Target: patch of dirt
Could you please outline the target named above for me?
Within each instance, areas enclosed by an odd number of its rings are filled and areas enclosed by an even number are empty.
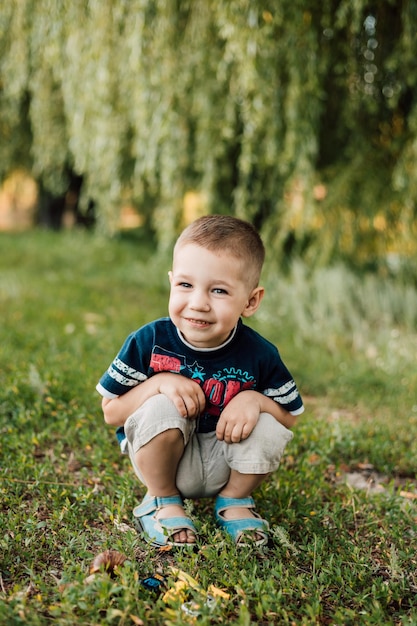
[[[409,479],[397,476],[392,477],[378,473],[372,465],[367,463],[360,463],[352,468],[346,468],[334,478],[334,482],[338,484],[346,484],[355,490],[359,490],[366,491],[368,495],[389,495],[393,490],[400,496],[409,500],[417,502],[417,482]]]

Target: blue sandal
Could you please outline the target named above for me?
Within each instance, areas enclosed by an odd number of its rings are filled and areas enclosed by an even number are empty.
[[[239,499],[218,495],[215,502],[215,515],[218,526],[226,531],[233,539],[236,545],[249,547],[258,546],[265,546],[268,542],[268,535],[269,525],[267,521],[263,519],[254,511],[255,505],[253,498],[249,497]],[[251,509],[255,517],[236,519],[225,519],[223,514],[227,509],[241,507]],[[261,539],[250,539],[250,535],[258,535]]]
[[[196,536],[197,532],[192,521],[186,517],[176,517],[157,519],[155,514],[161,509],[172,504],[183,506],[183,502],[181,496],[177,495],[165,497],[156,497],[146,494],[141,504],[136,507],[133,511],[136,525],[139,531],[143,533],[153,546],[157,547],[172,546],[195,546],[195,543],[185,543],[170,541],[170,537],[182,530],[191,530]]]

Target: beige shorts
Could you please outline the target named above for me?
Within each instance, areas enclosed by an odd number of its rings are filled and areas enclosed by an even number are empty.
[[[183,435],[185,447],[178,469],[176,479],[177,488],[185,498],[211,497],[217,494],[228,481],[231,468],[243,474],[267,474],[277,469],[286,446],[293,436],[292,432],[275,420],[273,416],[267,413],[261,413],[258,423],[248,438],[238,443],[230,444],[217,440],[215,432],[205,433],[196,433],[196,420],[190,420],[180,416],[173,403],[162,393],[150,398],[134,413],[129,417],[125,424],[129,455],[135,472],[142,483],[146,484],[135,462],[135,454],[143,446],[160,433],[170,429],[179,429]]]

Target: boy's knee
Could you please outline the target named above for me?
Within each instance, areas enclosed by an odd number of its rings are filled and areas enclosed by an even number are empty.
[[[243,473],[265,474],[276,470],[278,467],[286,446],[293,437],[293,433],[279,422],[271,415],[267,413],[261,413],[259,421],[249,437],[238,444],[231,444],[227,446],[225,454],[229,467]]]
[[[283,440],[287,443],[293,438],[293,433],[278,421],[269,413],[261,413],[259,420],[252,434],[259,442],[264,441],[270,444],[272,440],[276,442]]]
[[[167,443],[166,445],[173,441],[177,441],[180,436],[186,445],[195,429],[195,422],[192,420],[187,420],[180,415],[171,400],[163,394],[159,394],[150,398],[134,413],[128,418],[125,424],[125,431],[128,442],[134,453],[156,437],[163,436]]]
[[[149,414],[156,417],[174,417],[179,415],[178,411],[173,403],[166,395],[162,394],[157,394],[147,399],[144,403],[134,414],[148,415]]]

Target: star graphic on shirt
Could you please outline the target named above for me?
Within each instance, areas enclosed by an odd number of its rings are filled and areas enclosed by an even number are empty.
[[[204,382],[204,380],[203,367],[198,365],[196,361],[191,365],[187,367],[191,375],[191,378],[195,380],[199,380],[203,382]]]

